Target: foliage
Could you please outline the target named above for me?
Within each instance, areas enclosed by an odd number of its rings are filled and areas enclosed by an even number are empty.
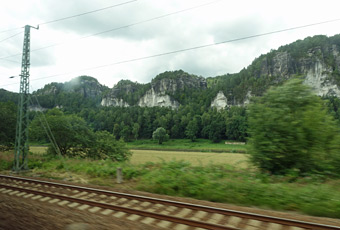
[[[247,126],[248,128],[247,121],[246,112],[245,108],[239,107],[230,107],[228,114],[227,112],[226,123],[226,135],[228,140],[246,141],[247,135]]]
[[[214,143],[206,139],[195,139],[195,143],[188,139],[170,139],[169,141],[165,142],[161,145],[152,140],[146,139],[142,139],[127,143],[128,148],[133,149],[161,150],[167,150],[186,151],[209,152],[223,152],[242,153],[246,153],[246,145],[239,143],[226,144],[223,142],[218,143]]]
[[[94,159],[106,159],[108,158],[112,160],[119,161],[127,160],[131,154],[126,148],[124,143],[116,141],[113,135],[105,131],[99,131],[95,133],[89,128],[83,119],[75,115],[66,115],[58,109],[53,109],[48,111],[45,116],[37,116],[32,122],[30,126],[31,140],[40,142],[47,141],[46,129],[50,129],[57,144],[61,154],[65,156],[71,156],[86,157]],[[52,144],[49,148],[48,152],[54,155],[58,152],[57,151]]]
[[[136,140],[137,140],[139,135],[140,125],[138,123],[134,123],[132,129],[132,133],[135,139]]]
[[[185,133],[188,138],[192,141],[195,141],[196,137],[197,138],[199,130],[199,124],[200,118],[199,116],[195,116],[193,120],[189,121],[188,125],[187,125]]]
[[[19,94],[18,93],[14,93],[3,89],[0,89],[0,102],[12,102],[16,104],[18,103],[18,98]]]
[[[307,214],[340,218],[339,202],[340,194],[333,191],[338,191],[339,183],[325,183],[316,177],[310,177],[291,183],[289,177],[276,176],[272,176],[247,170],[237,170],[229,166],[222,166],[214,165],[202,167],[192,167],[189,163],[181,161],[173,161],[160,164],[150,170],[142,176],[141,184],[139,183],[138,188],[144,191],[169,195],[191,197],[197,199],[207,200],[215,202],[222,202],[261,207],[270,208],[278,210],[299,211]]]
[[[122,99],[130,105],[136,105],[141,97],[146,93],[146,91],[150,89],[150,83],[146,84],[140,84],[136,82],[133,82],[129,80],[120,80],[114,87],[112,90],[109,90],[103,94],[104,97],[108,96],[112,96],[119,99]]]
[[[154,140],[157,140],[159,144],[162,144],[163,142],[168,140],[169,139],[169,135],[167,134],[165,129],[162,127],[160,127],[158,128],[154,131],[152,136]]]
[[[1,119],[0,126],[0,145],[10,146],[14,146],[16,131],[16,124],[17,106],[12,102],[0,102],[0,121]]]
[[[125,182],[133,182],[137,189],[149,192],[179,196],[183,196],[212,201],[230,203],[241,205],[254,206],[270,209],[300,212],[311,215],[340,218],[340,185],[339,180],[329,180],[327,176],[317,175],[312,175],[292,181],[290,176],[278,176],[260,173],[249,169],[239,169],[226,165],[193,166],[189,163],[182,161],[175,161],[159,163],[149,163],[138,165],[132,165],[128,163],[120,163],[109,160],[96,160],[67,158],[62,162],[56,158],[52,158],[46,155],[30,155],[29,165],[35,168],[34,173],[51,178],[62,179],[67,175],[83,178],[92,183],[111,186],[115,186],[113,178],[115,175],[117,167],[122,167]],[[0,170],[8,170],[12,161],[12,153],[0,153]]]
[[[110,159],[114,161],[124,161],[128,160],[131,155],[131,153],[126,147],[125,143],[121,141],[116,141],[113,135],[106,131],[97,131],[95,134],[95,141],[89,152],[88,156],[93,159]]]
[[[281,86],[271,89],[262,97],[256,99],[249,108],[249,131],[250,137],[249,141],[250,147],[251,160],[264,171],[266,171],[276,174],[284,174],[296,169],[298,173],[321,172],[327,173],[332,172],[339,171],[338,163],[340,146],[340,142],[339,129],[333,119],[328,115],[321,99],[313,94],[310,88],[302,84],[302,80],[298,79],[292,79]]]
[[[95,78],[87,76],[80,76],[65,83],[55,83],[55,82],[45,85],[44,88],[40,89],[33,93],[34,97],[37,97],[37,102],[34,99],[33,101],[36,106],[38,103],[44,108],[64,107],[73,112],[78,112],[84,108],[93,108],[97,107],[100,103],[101,99],[101,94],[108,90],[108,88],[99,84],[99,82]]]
[[[74,154],[79,151],[78,149],[82,148],[86,148],[91,146],[93,138],[93,134],[87,126],[85,121],[79,117],[75,115],[66,115],[58,109],[52,109],[47,112],[46,116],[40,116],[33,120],[31,124],[30,129],[31,137],[33,141],[48,140],[47,135],[44,129],[48,129],[47,124],[48,124],[55,139],[62,155]],[[43,121],[46,119],[47,123]]]
[[[328,108],[328,112],[333,116],[335,120],[337,120],[338,124],[340,121],[340,99],[334,96],[326,96],[321,99],[325,100],[326,104]]]

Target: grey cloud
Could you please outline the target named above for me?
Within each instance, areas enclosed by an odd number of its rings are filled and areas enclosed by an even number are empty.
[[[69,31],[76,33],[82,36],[94,34],[100,32],[109,30],[134,23],[149,18],[153,15],[157,16],[158,14],[152,7],[152,5],[145,5],[145,3],[137,1],[132,3],[120,6],[103,11],[74,18],[46,25],[66,32]],[[51,20],[76,14],[80,12],[87,12],[94,9],[105,7],[103,4],[99,5],[95,1],[85,2],[79,0],[73,1],[67,1],[62,3],[50,0],[46,2],[45,11]],[[141,29],[131,30],[127,28],[116,31],[101,34],[98,36],[109,37],[121,37],[133,39],[139,38],[148,37],[153,33],[153,29]],[[54,11],[49,12],[51,8]]]
[[[225,22],[217,24],[212,25],[210,29],[210,32],[214,37],[215,42],[219,42],[231,40],[245,37],[260,34],[266,32],[265,28],[260,20],[256,18],[249,17],[235,22],[231,22],[230,24],[226,24]],[[245,43],[249,44],[253,42],[255,40],[251,39],[247,39],[245,40],[237,41],[238,44]]]
[[[36,67],[40,67],[52,65],[56,63],[56,59],[52,51],[50,50],[40,50],[42,51],[32,52],[31,55],[31,65]]]

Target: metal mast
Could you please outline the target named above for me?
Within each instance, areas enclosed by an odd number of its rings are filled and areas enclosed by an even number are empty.
[[[29,92],[29,80],[30,58],[30,28],[39,29],[39,25],[37,28],[27,25],[23,28],[25,28],[24,40],[23,45],[22,62],[20,78],[20,86],[18,107],[17,120],[16,130],[15,149],[14,163],[13,170],[17,172],[21,170],[27,170],[28,168],[27,162],[28,150],[28,114]]]

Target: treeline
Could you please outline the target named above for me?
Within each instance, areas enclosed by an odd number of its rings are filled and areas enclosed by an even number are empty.
[[[137,106],[124,108],[120,107],[110,107],[84,108],[77,112],[64,108],[65,114],[75,114],[83,118],[94,131],[107,131],[115,136],[116,139],[122,139],[125,141],[131,141],[137,139],[151,139],[153,133],[157,128],[163,127],[171,139],[190,139],[194,141],[197,138],[209,139],[214,142],[218,142],[222,140],[246,141],[248,136],[247,131],[248,126],[247,111],[247,107],[242,107],[234,106],[220,110],[213,108],[208,108],[202,105],[192,103],[185,106],[180,106],[177,110],[161,107],[154,107],[150,108]],[[322,97],[323,101],[327,105],[328,111],[340,125],[340,99],[336,97]]]
[[[214,142],[218,142],[223,139],[241,141],[245,141],[247,136],[246,131],[247,126],[246,111],[244,107],[234,107],[219,111],[212,109],[197,108],[196,106],[182,106],[177,110],[172,110],[168,108],[156,107],[151,108],[139,107],[130,107],[126,108],[114,107],[104,107],[97,109],[83,109],[78,115],[86,120],[95,131],[100,130],[105,130],[112,133],[118,139],[122,138],[126,141],[142,138],[143,139],[148,139],[152,138],[152,134],[157,128],[162,127],[165,129],[171,138],[181,139],[186,138],[193,140],[200,138],[210,139]]]
[[[168,108],[158,107],[149,108],[145,107],[130,107],[126,108],[114,107],[83,108],[78,112],[74,112],[65,108],[61,108],[65,114],[72,114],[84,119],[89,127],[95,131],[106,131],[114,135],[116,139],[122,139],[126,141],[131,141],[137,139],[152,139],[152,133],[158,128],[163,126],[170,138],[177,139],[189,139],[194,140],[197,138],[209,139],[215,142],[222,140],[246,141],[248,136],[247,131],[248,123],[246,107],[234,107],[218,110],[192,104],[185,106],[181,106],[176,110],[172,110]],[[0,118],[2,121],[0,127],[0,144],[14,144],[15,132],[16,112],[17,106],[12,102],[4,102],[0,104]],[[336,97],[323,97],[324,102],[328,107],[328,111],[340,124],[340,99]],[[36,112],[30,112],[30,119],[34,120]]]

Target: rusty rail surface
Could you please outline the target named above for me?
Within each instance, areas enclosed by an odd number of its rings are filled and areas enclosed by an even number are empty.
[[[222,214],[222,215],[239,217],[243,219],[249,219],[256,220],[268,223],[274,223],[286,226],[298,227],[306,229],[325,230],[340,230],[340,227],[315,223],[275,217],[226,209],[193,204],[169,200],[155,198],[111,191],[98,189],[79,186],[58,183],[25,178],[5,175],[0,175],[0,178],[25,182],[45,185],[87,192],[110,196],[113,196],[122,198],[131,199],[158,204],[162,204],[168,206],[172,206],[205,212]],[[133,209],[129,211],[128,208],[112,205],[100,203],[92,201],[86,201],[81,199],[70,197],[52,194],[54,196],[61,196],[59,199],[67,200],[78,203],[87,202],[92,202],[94,203],[89,205],[101,207],[109,209],[122,211],[128,213],[152,217],[157,219],[174,218],[174,220],[166,219],[169,221],[209,229],[238,229],[235,228],[217,225],[213,228],[209,227],[205,227],[197,226],[203,222],[184,219],[186,221],[190,221],[193,225],[179,221],[184,218],[170,217],[164,215],[155,213],[151,213]],[[28,189],[14,187],[9,189],[14,189],[23,191]],[[44,195],[39,193],[39,195],[51,197],[49,192]],[[0,187],[11,187],[13,186],[4,185],[0,184]],[[38,194],[40,191],[33,190],[32,193]],[[32,191],[30,190],[26,192]],[[98,203],[98,205],[94,204]],[[193,223],[198,222],[200,223]]]

